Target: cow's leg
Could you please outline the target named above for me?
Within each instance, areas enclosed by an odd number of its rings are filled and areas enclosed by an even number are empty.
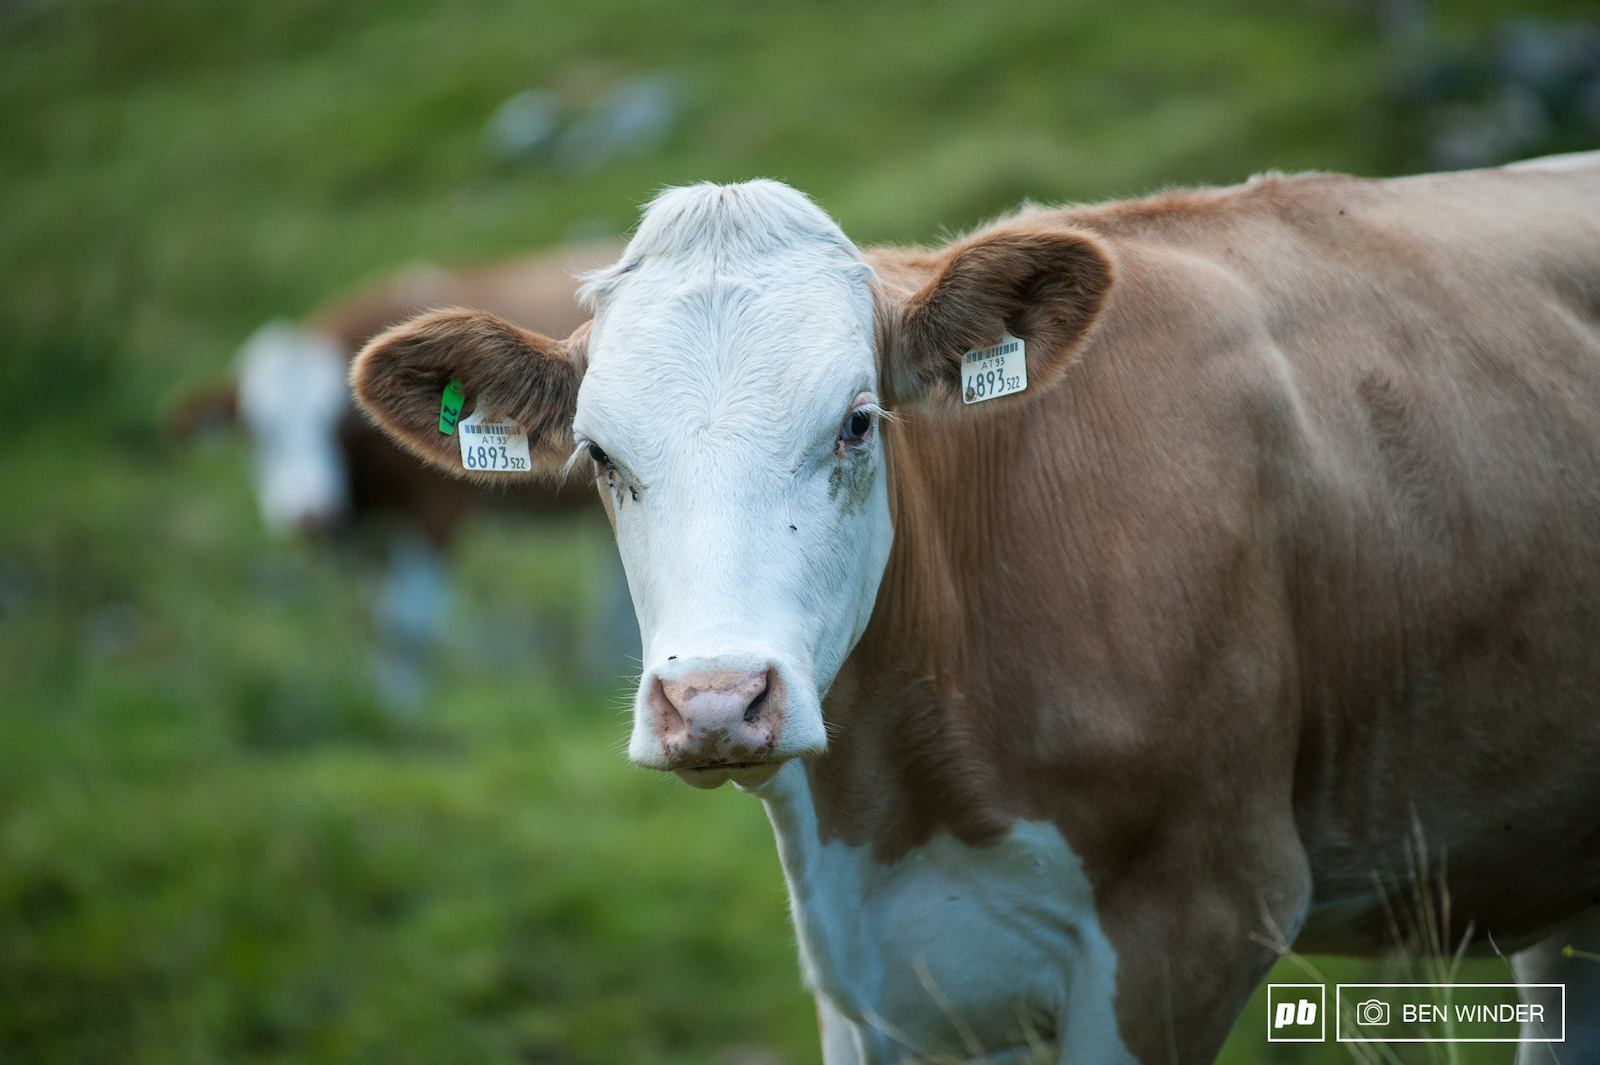
[[[1516,1065],[1600,1065],[1600,962],[1594,959],[1600,955],[1600,909],[1588,911],[1579,922],[1515,955],[1512,963],[1520,983],[1560,983],[1566,985],[1566,1037],[1563,1043],[1521,1043],[1518,1052]],[[1558,1024],[1553,1017],[1546,1025],[1525,1025],[1523,1038],[1559,1036]],[[1567,957],[1564,949],[1569,946],[1579,953]]]
[[[817,995],[816,999],[823,1059],[824,1065],[862,1065],[865,1060],[856,1026],[831,1006],[822,995]]]
[[[390,709],[408,715],[420,709],[430,689],[433,659],[447,634],[449,612],[454,596],[445,557],[424,538],[409,529],[398,531],[393,540],[387,570],[383,577],[374,606],[376,644],[373,663],[379,693]]]
[[[1231,833],[1221,821],[1174,823],[1170,842],[1141,857],[1100,909],[1107,934],[1118,954],[1116,1015],[1123,1042],[1146,1065],[1210,1065],[1242,1009],[1280,955],[1274,946],[1292,943],[1305,919],[1313,892],[1309,864],[1291,817],[1283,816],[1236,822]],[[1072,1046],[1070,1024],[1063,1033],[1063,1059],[1083,1063],[1087,1048]]]

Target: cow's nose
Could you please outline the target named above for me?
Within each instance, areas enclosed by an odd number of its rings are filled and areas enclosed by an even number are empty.
[[[769,665],[756,670],[720,669],[686,673],[672,678],[657,677],[649,693],[653,727],[664,757],[664,767],[678,772],[695,784],[694,771],[725,771],[768,762],[782,730],[784,711],[784,690],[778,672]]]

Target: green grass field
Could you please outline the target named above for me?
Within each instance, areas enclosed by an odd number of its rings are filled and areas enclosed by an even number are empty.
[[[314,547],[272,540],[259,527],[239,441],[192,446],[159,432],[161,410],[180,389],[224,372],[241,340],[266,318],[298,315],[363,279],[418,259],[451,264],[626,228],[656,187],[685,181],[780,177],[813,194],[860,242],[930,240],[1030,198],[1094,199],[1195,182],[1232,182],[1264,168],[1389,172],[1406,165],[1386,127],[1385,88],[1396,58],[1374,11],[1356,0],[1270,3],[705,3],[356,0],[15,0],[0,4],[0,841],[0,1063],[256,1062],[809,1063],[819,1060],[812,1007],[800,988],[781,874],[760,805],[729,790],[705,794],[626,766],[617,692],[583,685],[570,660],[606,565],[604,524],[477,521],[458,552],[459,595],[433,693],[418,711],[399,713],[373,694],[370,608],[377,566],[371,544]],[[540,86],[580,106],[622,78],[651,72],[675,85],[682,113],[662,145],[593,170],[496,161],[480,144],[485,120],[512,93]],[[1341,1062],[1342,1048],[1267,1045],[1260,1000],[1242,1018],[1225,1061]],[[1471,36],[1494,24],[1499,4],[1442,4],[1440,33]],[[522,618],[520,646],[484,639],[486,618]],[[1377,963],[1314,959],[1330,980],[1381,971]],[[1560,18],[1582,4],[1525,7]]]

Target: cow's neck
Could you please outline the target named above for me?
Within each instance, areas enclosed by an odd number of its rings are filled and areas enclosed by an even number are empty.
[[[991,704],[984,669],[974,660],[970,628],[976,592],[968,583],[983,573],[973,555],[1003,547],[1007,516],[987,510],[1000,471],[983,469],[978,457],[1008,444],[990,418],[934,422],[912,413],[890,428],[886,437],[893,543],[870,622],[833,683],[824,704],[830,735],[828,752],[806,765],[820,839],[870,846],[880,861],[891,861],[942,831],[967,844],[982,845],[1002,837],[1020,810],[1003,813],[1004,766],[973,729],[972,711]]]
[[[942,832],[974,846],[997,842],[1028,809],[1006,783],[1006,768],[973,728],[968,711],[991,704],[982,670],[973,668],[967,628],[972,599],[962,577],[982,570],[971,566],[971,553],[998,543],[1008,516],[985,511],[983,493],[972,494],[980,456],[1006,444],[1004,434],[1017,428],[981,418],[940,423],[909,415],[899,420],[886,435],[890,514],[896,532],[870,622],[824,700],[830,735],[828,753],[801,766],[791,764],[761,795],[769,807],[797,908],[807,904],[806,876],[829,843],[839,842],[889,864]]]
[[[916,980],[933,979],[950,995],[976,1004],[984,993],[961,983],[964,973],[982,981],[1006,978],[1008,958],[1033,948],[1005,937],[1021,927],[1035,946],[1068,927],[1078,937],[1038,964],[1073,971],[1079,988],[1101,987],[1107,1012],[1115,957],[1095,923],[1092,892],[1083,865],[1060,834],[1048,809],[1030,796],[1027,771],[1005,738],[1031,735],[1013,691],[992,691],[984,637],[971,626],[985,614],[985,591],[971,582],[989,578],[990,564],[974,562],[973,552],[1016,545],[1019,515],[1003,510],[1004,479],[1029,474],[980,469],[985,455],[1009,455],[1027,429],[1027,415],[1008,420],[981,418],[942,423],[904,417],[889,432],[889,492],[895,536],[871,620],[824,700],[830,736],[827,754],[804,763],[791,762],[761,790],[779,844],[808,982],[859,1023],[874,1024],[865,1011],[885,1005],[891,984],[913,982],[903,1001],[917,1003],[928,997]],[[1050,918],[986,924],[994,906],[969,902],[975,862],[1002,897],[1052,898]],[[968,940],[942,940],[884,917],[900,911],[893,899],[929,894],[916,913],[966,929]],[[1051,1031],[1055,1015],[1034,992],[1052,978],[1031,976],[1006,992],[1041,1011],[1038,1031]],[[1086,1031],[1115,1033],[1115,1024],[1099,1005],[1085,1009]],[[985,1038],[986,1045],[1001,1046],[1015,1018],[1009,1007]],[[999,710],[1007,715],[1005,729],[986,728]],[[1098,1060],[1128,1060],[1113,1038],[1114,1055]],[[993,494],[972,490],[985,477]]]
[[[801,948],[801,961],[808,985],[837,999],[847,998],[840,984],[846,974],[859,973],[870,967],[864,964],[854,909],[859,906],[861,861],[852,861],[836,842],[831,848],[821,840],[807,770],[794,760],[783,767],[773,779],[759,789],[775,832]]]

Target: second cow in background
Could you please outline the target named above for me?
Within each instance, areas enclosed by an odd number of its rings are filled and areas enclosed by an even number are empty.
[[[575,300],[576,274],[616,260],[621,245],[598,243],[563,248],[542,255],[457,271],[414,266],[336,302],[297,324],[279,320],[265,325],[241,348],[238,382],[190,409],[220,411],[233,405],[253,436],[256,485],[264,519],[274,529],[320,530],[376,514],[396,514],[412,522],[437,550],[447,547],[466,511],[484,502],[542,513],[594,506],[596,493],[587,481],[554,489],[520,484],[491,492],[453,479],[423,465],[374,428],[348,401],[347,361],[373,336],[424,311],[454,306],[488,311],[527,329],[566,334],[588,319]]]
[[[297,323],[279,319],[262,326],[240,349],[236,377],[180,399],[174,428],[187,435],[202,427],[242,421],[250,432],[255,487],[264,522],[275,531],[320,535],[378,525],[390,537],[389,560],[375,603],[375,681],[386,702],[401,709],[417,707],[428,691],[428,663],[443,634],[452,594],[444,556],[469,511],[486,508],[550,515],[600,508],[587,474],[557,486],[521,482],[486,488],[457,480],[423,464],[370,424],[349,400],[347,363],[372,336],[425,311],[455,306],[488,311],[529,329],[564,336],[588,320],[576,300],[577,274],[616,260],[621,244],[597,242],[462,270],[410,267],[331,303]],[[575,672],[590,684],[607,684],[637,665],[639,637],[625,578],[617,565],[603,590],[595,622],[577,643]]]

